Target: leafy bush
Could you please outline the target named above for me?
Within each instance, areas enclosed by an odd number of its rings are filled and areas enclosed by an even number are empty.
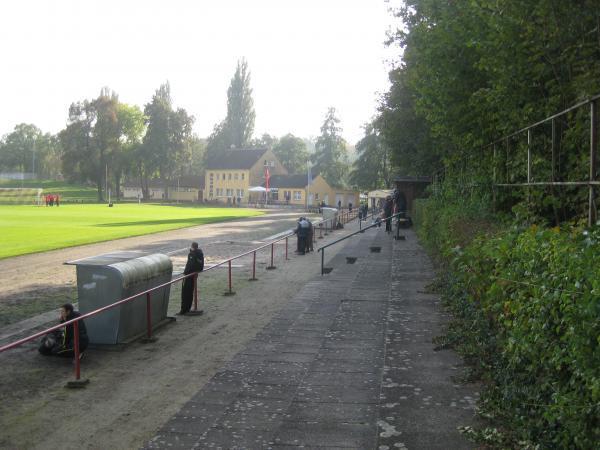
[[[512,227],[485,233],[472,233],[476,224],[491,219],[489,213],[477,214],[475,209],[450,203],[440,204],[440,195],[420,203],[417,223],[421,226],[419,232],[428,246],[439,251],[447,265],[445,298],[455,317],[446,337],[468,361],[485,386],[480,407],[485,416],[495,419],[514,446],[538,446],[542,448],[595,448],[600,440],[600,229],[587,230],[575,225],[566,228]]]

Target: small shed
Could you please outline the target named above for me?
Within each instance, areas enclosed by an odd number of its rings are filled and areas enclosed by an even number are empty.
[[[70,261],[64,264],[76,266],[79,308],[81,313],[85,314],[168,282],[172,279],[172,263],[169,257],[163,254],[151,254],[135,251],[121,251]],[[142,296],[85,320],[90,342],[94,344],[115,344],[124,342],[142,333],[147,329],[146,296]],[[166,319],[170,293],[170,284],[158,289],[151,294],[152,323],[153,327]]]
[[[406,209],[408,212],[412,211],[414,200],[424,196],[424,192],[428,185],[431,184],[431,177],[427,176],[401,176],[399,175],[394,178],[394,186],[404,197],[406,201]]]

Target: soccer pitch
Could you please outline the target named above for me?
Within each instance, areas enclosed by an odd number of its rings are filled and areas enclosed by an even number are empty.
[[[230,220],[238,218],[260,215],[261,211],[239,208],[220,208],[173,206],[149,204],[116,204],[111,209],[105,204],[65,204],[57,207],[22,205],[0,205],[0,259],[20,255],[140,235],[204,224]]]

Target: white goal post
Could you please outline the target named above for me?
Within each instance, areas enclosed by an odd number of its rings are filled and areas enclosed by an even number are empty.
[[[43,193],[43,188],[0,188],[0,204],[23,204],[36,205],[40,206],[44,204],[42,193]]]

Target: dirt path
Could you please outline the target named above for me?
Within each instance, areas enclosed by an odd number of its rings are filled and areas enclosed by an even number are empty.
[[[314,253],[303,256],[290,255],[290,261],[283,261],[283,248],[278,248],[277,270],[264,270],[268,255],[261,256],[257,273],[259,282],[247,283],[248,264],[243,262],[236,270],[234,281],[235,296],[223,297],[225,272],[211,271],[213,277],[202,281],[202,305],[206,315],[199,317],[182,317],[157,332],[158,342],[151,344],[136,343],[110,350],[89,349],[82,367],[83,376],[92,380],[84,390],[68,390],[63,388],[65,381],[72,378],[71,362],[38,356],[34,343],[17,350],[0,355],[0,398],[0,449],[137,449],[207,381],[222,364],[232,358],[310,278],[320,272],[320,254]],[[217,226],[207,226],[167,233],[172,239],[157,235],[138,238],[127,248],[174,248],[198,237],[202,246],[220,245],[223,255],[232,249],[236,252],[251,239],[265,238],[280,226],[284,230],[298,215],[289,213],[290,223],[273,225],[276,215]],[[106,244],[95,244],[84,256],[112,250]],[[179,308],[176,288],[169,307],[170,315]],[[244,241],[219,244],[215,241],[236,239],[244,236]],[[327,255],[328,261],[341,247],[335,245]],[[330,235],[318,243],[332,239]]]
[[[76,297],[76,278],[74,266],[63,265],[64,262],[102,254],[117,250],[138,250],[165,253],[172,255],[176,272],[184,262],[189,243],[196,239],[207,256],[209,262],[219,261],[256,246],[257,242],[272,235],[293,227],[301,212],[290,210],[268,211],[266,215],[236,220],[231,222],[210,224],[153,234],[28,255],[0,260],[0,285],[3,289],[0,293],[0,327],[26,319],[42,312],[55,309],[66,301],[73,301]]]

